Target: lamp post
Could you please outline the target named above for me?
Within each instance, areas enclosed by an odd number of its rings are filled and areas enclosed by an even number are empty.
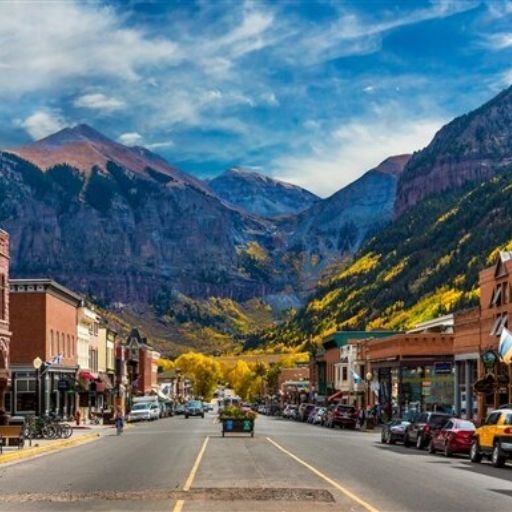
[[[41,381],[40,383],[41,377],[41,372],[40,370],[43,364],[41,357],[37,357],[32,362],[33,366],[36,371],[36,389],[37,411],[37,416],[41,416]]]
[[[365,376],[367,381],[368,386],[367,395],[367,406],[370,406],[371,390],[371,383],[373,376],[372,372],[370,371],[368,371]]]

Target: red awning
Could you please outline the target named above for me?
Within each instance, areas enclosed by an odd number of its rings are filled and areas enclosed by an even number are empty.
[[[339,391],[328,397],[328,402],[330,402],[341,399],[343,396],[347,394],[347,392],[343,391]]]

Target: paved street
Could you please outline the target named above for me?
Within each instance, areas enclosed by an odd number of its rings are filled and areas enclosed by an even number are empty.
[[[466,458],[447,459],[399,446],[380,445],[378,433],[370,433],[332,430],[261,416],[257,420],[255,437],[222,438],[211,413],[205,419],[176,417],[133,426],[120,437],[108,433],[95,442],[17,463],[0,467],[1,482],[0,511],[164,511],[168,512],[213,511],[321,511],[403,510],[440,511],[507,510],[512,505],[512,467],[496,469],[485,463],[474,467]]]

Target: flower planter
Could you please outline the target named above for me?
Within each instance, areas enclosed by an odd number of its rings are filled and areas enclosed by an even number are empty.
[[[251,435],[251,437],[254,437],[254,419],[250,418],[221,418],[222,428],[222,437],[225,437],[225,433],[246,433]]]

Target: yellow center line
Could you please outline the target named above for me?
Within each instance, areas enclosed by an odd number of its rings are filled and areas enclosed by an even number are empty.
[[[184,500],[178,500],[175,505],[173,509],[173,512],[182,512],[184,504]]]
[[[268,437],[266,439],[277,448],[297,462],[304,466],[312,472],[327,482],[332,486],[366,509],[369,512],[379,512],[377,509],[329,477],[314,467],[284,448],[272,439]]]
[[[204,441],[188,477],[183,487],[183,491],[189,491],[191,487],[197,472],[209,440],[209,436],[207,436]],[[182,512],[184,506],[185,500],[177,500],[171,512]]]
[[[183,491],[189,491],[191,487],[196,474],[203,456],[207,445],[209,440],[209,436],[207,436],[204,441],[199,453],[194,464],[186,482],[183,488]]]

